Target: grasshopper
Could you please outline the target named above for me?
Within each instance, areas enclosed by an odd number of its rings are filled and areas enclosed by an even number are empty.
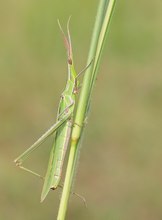
[[[89,67],[91,63],[84,68],[79,74],[76,73],[73,60],[72,47],[70,33],[69,28],[69,24],[70,18],[67,23],[67,37],[65,34],[58,20],[58,24],[60,29],[63,36],[64,42],[67,52],[68,76],[68,77],[65,89],[61,95],[57,114],[56,123],[49,128],[36,142],[23,153],[18,157],[14,161],[17,166],[24,170],[29,172],[44,179],[43,189],[41,195],[41,203],[45,199],[50,189],[56,189],[59,185],[61,177],[62,169],[66,152],[69,142],[71,134],[73,123],[74,112],[76,104],[76,94],[78,93],[79,85],[78,77]],[[45,177],[42,177],[38,174],[22,166],[23,161],[35,150],[51,135],[55,133],[54,143],[52,147]]]

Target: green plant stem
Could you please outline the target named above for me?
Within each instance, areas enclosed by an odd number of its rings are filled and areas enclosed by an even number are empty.
[[[105,42],[105,38],[109,23],[114,6],[116,0],[101,0],[98,9],[95,23],[92,36],[90,48],[88,57],[87,62],[88,64],[93,60],[92,64],[87,70],[84,76],[82,88],[77,108],[76,113],[73,130],[72,130],[70,150],[68,162],[65,179],[59,210],[57,220],[64,220],[66,215],[69,197],[71,192],[71,188],[75,171],[79,152],[79,148],[80,140],[83,134],[83,128],[89,107],[90,99],[92,91],[93,86],[95,81],[100,60],[101,54],[103,47],[103,43]]]
[[[96,54],[94,62],[92,78],[91,82],[92,82],[91,84],[88,101],[89,101],[87,107],[87,111],[86,116],[88,115],[90,102],[91,96],[97,75],[100,64],[100,61],[102,53],[106,39],[109,28],[108,28],[110,24],[111,19],[114,9],[114,5],[115,7],[116,0],[110,0],[109,3],[109,4],[105,13],[102,26],[98,40],[98,44],[96,50]]]

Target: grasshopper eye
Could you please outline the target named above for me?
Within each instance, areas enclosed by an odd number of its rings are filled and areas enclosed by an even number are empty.
[[[70,58],[68,58],[68,64],[71,65],[72,65],[72,59]]]

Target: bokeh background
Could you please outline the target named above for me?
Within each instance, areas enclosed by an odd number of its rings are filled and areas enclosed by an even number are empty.
[[[71,196],[67,217],[71,220],[109,220],[162,220],[162,72],[162,2],[158,0],[150,1],[131,1],[117,1],[116,7],[104,52],[101,66],[94,92],[89,119],[82,148],[73,190],[85,196],[89,208],[84,206],[81,200],[75,196]],[[0,220],[31,220],[56,219],[61,190],[51,192],[43,204],[39,203],[42,184],[41,180],[16,168],[12,160],[21,153],[55,121],[56,112],[60,94],[64,88],[67,74],[66,55],[57,22],[58,17],[65,28],[68,17],[72,14],[71,25],[71,30],[76,67],[78,71],[85,66],[93,24],[98,4],[98,0],[76,1],[72,0],[61,2],[57,0],[27,0],[0,0],[0,7],[0,138]],[[48,140],[26,163],[26,166],[34,169],[43,175],[45,172],[52,140]]]

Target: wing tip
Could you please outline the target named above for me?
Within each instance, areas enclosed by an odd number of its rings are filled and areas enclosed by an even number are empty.
[[[45,190],[47,191],[43,190],[41,194],[41,197],[40,202],[42,203],[45,199],[49,191],[50,190]]]

